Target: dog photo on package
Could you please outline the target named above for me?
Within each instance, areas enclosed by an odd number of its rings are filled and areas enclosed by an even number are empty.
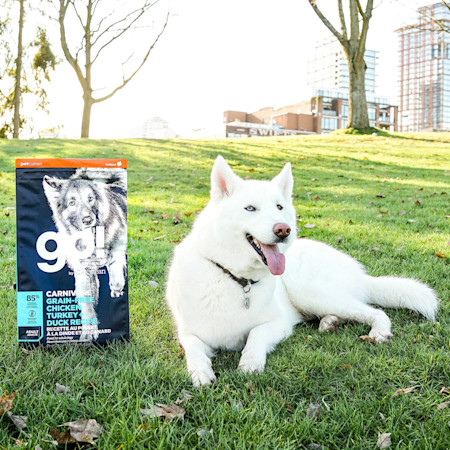
[[[115,339],[129,339],[127,260],[127,160],[106,159],[102,160],[62,159],[21,159],[16,161],[17,229],[17,314],[18,342],[43,345],[67,342],[96,342],[102,344]]]

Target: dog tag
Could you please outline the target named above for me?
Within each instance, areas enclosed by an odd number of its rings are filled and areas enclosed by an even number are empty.
[[[249,294],[251,290],[251,284],[250,280],[248,280],[247,285],[243,287],[243,290],[245,294]],[[246,309],[249,309],[250,305],[250,297],[246,295],[244,297],[244,305]]]

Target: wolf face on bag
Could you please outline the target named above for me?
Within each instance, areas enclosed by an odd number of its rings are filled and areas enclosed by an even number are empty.
[[[388,307],[402,307],[414,310],[433,321],[437,310],[437,299],[432,289],[413,279],[390,277],[370,277],[356,260],[325,244],[307,239],[295,239],[296,215],[292,202],[293,180],[290,164],[286,164],[280,174],[270,181],[244,180],[236,175],[220,155],[214,163],[211,175],[211,199],[196,220],[190,233],[175,249],[167,279],[166,298],[176,324],[179,340],[185,351],[187,367],[195,386],[207,385],[215,380],[211,359],[216,349],[242,350],[239,369],[245,372],[260,372],[264,368],[267,354],[292,333],[295,324],[316,316],[321,319],[319,330],[328,331],[335,329],[339,321],[352,320],[371,325],[369,336],[375,342],[386,342],[392,337],[390,320],[384,312],[369,305],[370,303]]]
[[[78,169],[75,174],[68,179],[62,179],[46,175],[43,180],[44,191],[53,214],[53,219],[59,233],[63,234],[66,247],[66,259],[68,266],[74,271],[76,296],[81,299],[92,297],[94,302],[80,301],[82,317],[89,323],[83,325],[80,341],[89,341],[98,337],[98,322],[95,308],[98,302],[99,290],[99,281],[97,272],[100,267],[107,266],[111,297],[122,297],[125,284],[126,268],[127,229],[126,220],[126,204],[122,193],[126,192],[125,172],[117,171],[113,173],[107,169]]]

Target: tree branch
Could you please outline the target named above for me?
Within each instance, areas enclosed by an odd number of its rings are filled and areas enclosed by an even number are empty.
[[[344,39],[348,39],[347,34],[347,30],[345,21],[345,17],[343,9],[342,0],[338,0],[339,15],[341,26],[341,33]]]
[[[339,41],[344,46],[346,45],[346,41],[344,36],[339,33],[328,20],[323,14],[316,4],[316,0],[308,0],[314,11],[324,24]]]
[[[366,10],[363,16],[363,23],[361,33],[359,37],[358,45],[357,56],[358,57],[364,58],[364,55],[367,35],[369,26],[369,22],[372,15],[373,5],[373,0],[367,0]]]
[[[94,58],[93,57],[92,64],[98,58],[103,49],[121,36],[127,31],[132,28],[133,24],[135,24],[150,8],[156,4],[160,0],[156,0],[156,1],[152,3],[147,1],[141,8],[134,11],[130,13],[123,19],[118,21],[111,25],[101,33],[97,37],[92,45],[94,46],[103,35],[113,27],[117,25],[125,20],[133,14],[138,13],[138,15],[127,24],[124,28],[112,31],[118,32],[111,39],[101,46]]]
[[[154,47],[162,35],[165,30],[168,23],[170,14],[168,13],[166,17],[166,20],[162,29],[152,44],[149,48],[141,63],[133,73],[126,79],[124,77],[122,85],[116,87],[113,91],[106,95],[97,99],[93,99],[94,103],[98,103],[106,100],[110,98],[117,92],[126,86],[131,79],[135,76],[145,63]]]
[[[123,22],[127,21],[129,17],[137,13],[139,13],[137,17],[133,19],[130,23],[126,28],[128,28],[134,23],[149,9],[158,2],[150,3],[147,0],[143,6],[129,13],[123,18],[111,24],[104,30],[98,35],[92,44],[94,46],[100,40],[102,36],[109,32],[114,27],[118,25]],[[116,29],[112,31],[117,31]]]
[[[87,87],[86,80],[83,75],[82,71],[78,63],[71,54],[67,43],[65,27],[64,23],[66,12],[71,0],[59,0],[60,4],[59,16],[60,34],[61,46],[64,54],[67,60],[74,70],[84,91]]]

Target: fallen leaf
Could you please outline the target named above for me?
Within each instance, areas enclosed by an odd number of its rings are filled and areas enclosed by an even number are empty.
[[[383,193],[380,193],[376,195],[376,197],[380,198],[384,198],[387,196]]]
[[[406,215],[407,211],[406,213],[406,210],[401,210],[399,213],[399,215],[404,216],[402,215]]]
[[[182,220],[179,212],[176,212],[173,218],[173,224],[176,225],[182,222]]]
[[[70,388],[65,386],[58,383],[55,384],[57,393],[63,394],[64,393],[68,393],[70,392]]]
[[[415,204],[415,205],[419,206],[423,204],[423,200],[419,198],[420,199],[416,199]]]
[[[316,225],[314,224],[310,224],[308,223],[304,225],[304,228],[308,228],[308,229],[316,227]]]
[[[444,386],[443,386],[439,392],[440,393],[446,395],[450,395],[450,388],[448,388]]]
[[[170,216],[166,213],[164,213],[159,217],[162,219],[168,219],[169,217]]]
[[[437,252],[436,250],[435,255],[440,258],[445,259],[447,258],[447,256],[438,251]]]
[[[27,422],[27,416],[21,416],[12,414],[10,411],[6,411],[8,416],[17,428],[20,432],[21,431],[27,427],[26,420]]]
[[[249,390],[253,392],[256,391],[256,388],[252,382],[253,381],[248,381],[250,382],[245,383],[245,387]]]
[[[185,408],[182,407],[176,403],[172,405],[166,405],[157,403],[156,405],[152,405],[147,409],[140,409],[140,412],[145,415],[149,415],[151,418],[156,417],[163,417],[168,420],[171,421],[176,418],[183,419],[186,412]]]
[[[63,432],[59,432],[56,428],[52,428],[49,433],[58,445],[76,444],[77,442],[71,435],[69,430],[67,430]]]
[[[156,281],[152,280],[151,280],[148,282],[149,286],[154,287],[158,287],[159,285]]]
[[[341,367],[352,370],[353,369],[355,368],[351,365],[349,364],[343,364],[339,366]]]
[[[436,407],[440,410],[442,410],[446,408],[450,405],[450,401],[446,401],[442,403],[441,403]]]
[[[1,416],[6,412],[12,409],[13,403],[13,401],[17,394],[14,391],[11,395],[7,395],[6,390],[3,395],[0,399],[0,416]]]
[[[317,195],[317,196],[314,197],[314,200],[317,201],[321,199],[321,197]]]
[[[373,338],[370,337],[366,335],[362,336],[359,336],[359,338],[361,341],[368,342],[373,344],[377,344],[377,341]]]
[[[343,240],[343,238],[342,237],[338,237],[337,242],[337,244],[341,244]]]
[[[98,438],[102,434],[105,432],[104,428],[94,419],[78,419],[77,421],[69,422],[60,425],[69,427],[70,436],[78,443],[89,443],[95,445],[94,439]]]
[[[321,415],[322,411],[322,407],[321,403],[317,403],[313,404],[310,404],[306,414],[307,416],[308,417],[314,419]]]
[[[93,390],[93,389],[98,387],[98,383],[96,382],[92,382],[88,381],[84,383],[86,387],[87,390]],[[101,367],[102,363],[103,362],[99,361],[99,367]]]
[[[378,439],[376,445],[378,448],[383,449],[388,447],[392,444],[391,437],[391,433],[378,433]]]
[[[197,435],[202,438],[204,438],[213,434],[213,430],[212,429],[208,430],[204,429],[200,429],[197,431]]]
[[[395,397],[409,393],[418,387],[421,387],[418,385],[412,387],[403,389],[401,388],[397,389],[392,396],[393,397]]]

